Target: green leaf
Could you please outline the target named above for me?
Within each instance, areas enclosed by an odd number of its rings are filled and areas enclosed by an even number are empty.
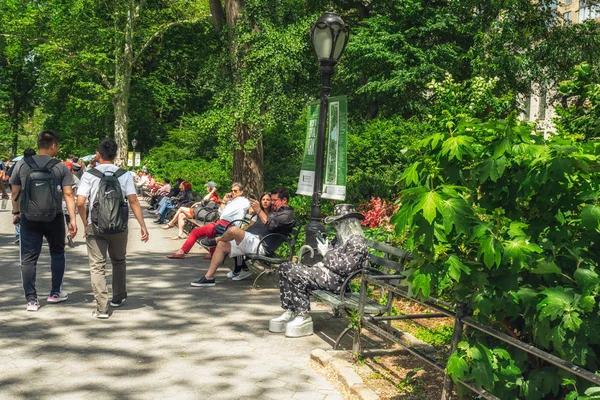
[[[555,264],[553,260],[547,260],[543,259],[536,263],[536,268],[530,271],[533,272],[531,273],[543,275],[544,274],[561,274],[562,270]]]
[[[431,278],[429,274],[424,274],[416,272],[413,276],[412,287],[413,293],[418,294],[419,291],[421,291],[422,295],[429,298],[431,291]]]
[[[525,223],[515,221],[511,221],[508,233],[512,238],[519,237],[525,237],[526,235],[523,230],[524,229],[528,227],[529,225]]]
[[[460,282],[461,271],[468,275],[470,274],[471,269],[462,263],[459,258],[455,255],[451,255],[445,263],[449,268],[449,274],[451,278],[457,282]]]
[[[549,318],[553,320],[563,315],[566,308],[570,306],[573,301],[573,295],[569,292],[565,291],[565,289],[561,287],[556,287],[552,288],[548,288],[540,293],[546,296],[546,298],[539,302],[537,306],[538,310],[540,310],[540,318]]]
[[[600,387],[591,387],[587,389],[586,389],[584,393],[587,396],[591,399],[600,399]]]
[[[408,186],[412,184],[417,185],[419,182],[419,175],[417,169],[420,164],[420,162],[416,162],[411,165],[411,166],[407,168],[400,178],[401,181],[405,181],[406,185]]]
[[[566,313],[563,315],[563,319],[562,319],[564,326],[564,328],[570,330],[574,332],[578,332],[581,324],[583,321],[579,317],[579,313],[572,311],[573,312]]]
[[[492,303],[489,299],[484,297],[482,294],[478,293],[473,299],[473,306],[474,310],[477,310],[479,315],[490,315],[492,311]]]
[[[460,379],[464,378],[469,369],[467,362],[455,352],[449,359],[446,368],[447,373],[450,375],[455,383]]]
[[[586,205],[582,210],[580,214],[581,224],[584,229],[593,230],[600,228],[600,206],[592,205]]]
[[[432,224],[437,214],[437,209],[441,207],[441,197],[434,191],[429,191],[423,195],[418,203],[413,210],[413,215],[415,215],[418,211],[423,210],[423,215],[428,222]]]
[[[470,154],[470,146],[474,140],[472,137],[464,135],[460,135],[458,136],[453,136],[448,138],[442,145],[441,155],[448,155],[448,159],[451,160],[455,158],[462,162],[464,154]]]
[[[507,165],[507,161],[506,157],[502,157],[498,159],[495,159],[490,157],[483,161],[479,168],[479,182],[484,183],[488,178],[494,182],[496,182],[499,178],[503,176],[505,169]]]
[[[574,278],[578,285],[582,290],[586,291],[595,286],[599,283],[600,279],[597,273],[591,270],[582,268],[578,268],[574,273]]]
[[[482,240],[481,245],[479,249],[479,253],[484,255],[483,256],[484,263],[488,268],[492,268],[495,264],[498,268],[500,266],[502,257],[502,246],[496,239],[491,236],[487,236]]]
[[[511,154],[512,145],[511,141],[507,138],[503,138],[496,143],[493,150],[493,158],[496,159],[504,155],[505,154]]]
[[[592,312],[596,304],[596,301],[594,296],[588,295],[587,296],[583,296],[579,299],[578,306],[579,308],[585,312]]]
[[[490,364],[488,360],[478,360],[473,362],[472,367],[471,375],[475,382],[478,386],[483,387],[488,390],[493,390],[494,386],[494,375]]]
[[[527,308],[532,307],[536,307],[538,298],[538,293],[534,290],[530,288],[526,287],[520,287],[517,293],[517,296],[520,302]]]
[[[542,249],[534,243],[530,243],[526,238],[522,237],[518,237],[514,239],[504,243],[504,257],[505,261],[510,262],[516,263],[517,265],[524,266],[529,262],[530,255],[533,253],[541,253]]]

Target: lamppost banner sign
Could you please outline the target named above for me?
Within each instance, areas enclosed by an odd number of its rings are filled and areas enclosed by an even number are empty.
[[[323,180],[322,197],[327,199],[340,200],[345,200],[346,192],[347,162],[347,96],[339,96],[329,98],[325,162],[325,175]],[[308,117],[304,156],[300,174],[297,194],[312,196],[315,176],[316,148],[320,101],[309,102],[308,109]]]
[[[133,165],[134,159],[133,154],[135,153],[131,152],[128,152],[127,166],[132,167]]]

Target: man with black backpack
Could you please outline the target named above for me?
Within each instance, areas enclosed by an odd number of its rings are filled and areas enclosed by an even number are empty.
[[[113,307],[121,307],[127,298],[126,283],[126,255],[128,235],[128,202],[141,228],[141,240],[145,243],[148,239],[148,233],[142,213],[131,174],[117,167],[113,163],[117,153],[117,145],[113,139],[103,139],[97,147],[96,156],[98,164],[95,168],[83,174],[78,189],[77,207],[85,228],[85,232],[91,276],[92,287],[96,304],[96,309],[93,313],[94,317],[104,319],[108,318],[108,291],[105,277],[106,257],[108,252],[112,265],[112,299],[109,304]],[[90,212],[86,212],[86,204],[87,200]]]
[[[54,158],[58,152],[59,136],[51,131],[42,131],[38,136],[39,155],[25,157],[17,163],[11,177],[13,208],[13,223],[20,226],[20,242],[22,281],[27,303],[27,311],[37,311],[40,307],[35,286],[37,261],[39,257],[44,236],[48,242],[51,258],[52,288],[47,299],[48,303],[57,303],[67,300],[67,293],[61,291],[65,268],[65,226],[61,198],[64,197],[71,220],[69,224],[69,236],[73,237],[77,231],[73,190],[74,180],[67,166]]]

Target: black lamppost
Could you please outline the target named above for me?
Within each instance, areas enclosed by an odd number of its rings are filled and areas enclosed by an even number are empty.
[[[135,168],[135,164],[136,156],[135,150],[137,143],[138,143],[136,139],[134,138],[131,143],[132,143],[133,149],[133,155],[132,166],[134,170]]]
[[[321,221],[321,201],[324,160],[324,153],[328,107],[328,100],[331,89],[331,79],[334,72],[334,67],[343,53],[349,38],[349,28],[337,14],[331,10],[323,14],[315,23],[311,24],[310,35],[314,50],[320,64],[321,80],[321,94],[319,120],[316,147],[316,158],[315,173],[310,220],[306,227],[306,244],[315,249],[315,257],[303,260],[308,264],[314,264],[321,258],[316,251],[318,230],[324,233],[325,229]]]

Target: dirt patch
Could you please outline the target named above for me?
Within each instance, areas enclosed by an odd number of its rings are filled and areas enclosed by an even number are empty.
[[[439,371],[418,358],[411,355],[401,355],[399,356],[386,356],[366,358],[355,363],[355,369],[366,385],[376,392],[384,400],[392,399],[413,400],[424,400],[437,399],[441,397],[444,375]]]

